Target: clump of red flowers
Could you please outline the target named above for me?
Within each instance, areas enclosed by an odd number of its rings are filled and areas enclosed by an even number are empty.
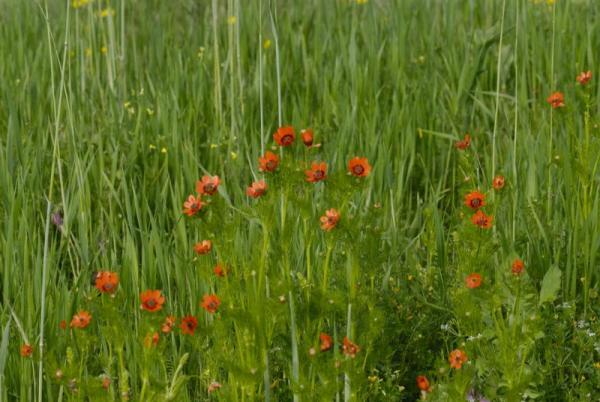
[[[224,277],[226,274],[226,270],[219,264],[217,264],[214,268],[213,270],[214,274],[218,277]]]
[[[552,93],[547,99],[547,102],[551,105],[553,109],[556,109],[560,107],[564,107],[565,106],[564,101],[564,96],[562,92],[556,92]]]

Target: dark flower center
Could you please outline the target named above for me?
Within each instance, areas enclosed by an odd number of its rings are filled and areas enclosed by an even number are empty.
[[[204,190],[205,192],[210,194],[210,193],[214,192],[215,188],[213,183],[208,183],[204,185]]]
[[[481,199],[477,198],[471,200],[471,206],[475,208],[479,207],[481,204]]]
[[[275,162],[271,160],[269,160],[266,165],[267,169],[269,170],[273,170],[275,167]]]
[[[293,141],[293,137],[289,134],[287,134],[282,137],[281,141],[283,145],[288,145],[292,143]]]
[[[146,302],[147,307],[152,308],[154,308],[156,305],[156,301],[153,299],[151,299]]]
[[[364,169],[362,165],[357,165],[355,166],[354,166],[353,170],[356,175],[359,175],[363,173],[364,171]]]
[[[319,180],[323,178],[325,174],[322,170],[316,170],[313,175],[315,179]]]

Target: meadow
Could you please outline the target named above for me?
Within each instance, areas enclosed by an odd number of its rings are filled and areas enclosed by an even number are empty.
[[[600,0],[0,0],[0,401],[506,401],[600,401],[600,84]]]

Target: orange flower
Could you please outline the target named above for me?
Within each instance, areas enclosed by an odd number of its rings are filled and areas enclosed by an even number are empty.
[[[251,197],[252,198],[258,198],[262,196],[266,191],[268,187],[264,180],[259,180],[261,181],[253,182],[251,186],[247,188],[246,192],[247,196]]]
[[[209,384],[208,391],[209,394],[214,392],[221,388],[222,386],[221,384],[215,381],[214,381]]]
[[[176,322],[176,317],[172,316],[167,316],[161,328],[161,331],[166,334],[171,332]]]
[[[155,312],[161,310],[162,306],[165,302],[165,298],[161,294],[161,290],[147,290],[140,294],[141,304],[141,309],[151,312]]]
[[[76,328],[83,329],[87,327],[90,323],[92,317],[90,313],[84,310],[82,310],[73,316],[70,325],[71,328]]]
[[[206,195],[213,196],[217,191],[218,187],[220,183],[220,179],[219,176],[215,176],[211,177],[212,176],[205,175],[200,180],[196,182],[196,190],[198,194],[202,195]]]
[[[60,321],[59,326],[60,329],[65,330],[66,328],[66,319],[65,321],[64,319]]]
[[[211,251],[212,247],[212,242],[209,240],[204,240],[194,245],[194,250],[196,254],[201,255],[207,254]]]
[[[485,205],[485,194],[482,193],[478,191],[473,191],[465,195],[465,197],[464,204],[468,207],[474,210],[477,210]]]
[[[200,197],[196,197],[193,195],[189,195],[187,199],[184,203],[183,206],[184,208],[183,213],[189,217],[193,216],[200,211],[203,206],[203,204]]]
[[[145,338],[144,341],[144,346],[148,348],[152,347],[153,346],[157,346],[160,338],[160,336],[158,332],[153,332],[155,333],[148,333]]]
[[[276,142],[281,146],[285,147],[290,145],[294,142],[295,138],[295,129],[291,126],[284,126],[277,129],[276,133],[274,133],[273,137]]]
[[[349,161],[348,169],[354,176],[359,177],[364,177],[368,176],[371,170],[371,167],[368,162],[367,158],[355,157]]]
[[[356,354],[360,351],[360,347],[349,340],[348,337],[344,337],[343,341],[343,345],[342,349],[344,354],[352,358],[355,358]]]
[[[335,209],[330,209],[325,212],[325,215],[320,217],[321,224],[321,228],[326,231],[331,231],[337,224],[340,218],[340,216],[339,212]]]
[[[467,287],[471,289],[477,288],[481,285],[482,281],[482,278],[480,274],[476,273],[471,273],[471,274],[467,276],[465,282]]]
[[[323,162],[313,162],[311,165],[311,169],[305,171],[307,181],[315,183],[322,180],[326,179],[327,168],[327,164]]]
[[[457,149],[461,150],[465,150],[470,146],[471,140],[471,136],[467,133],[465,135],[463,140],[456,141],[455,144],[454,144]]]
[[[547,99],[547,101],[554,109],[565,106],[564,101],[564,97],[563,93],[559,92],[553,92]]]
[[[466,354],[463,350],[459,349],[455,349],[450,353],[449,358],[450,366],[455,369],[459,369],[461,368],[463,364],[467,362],[468,358]]]
[[[476,210],[478,211],[472,216],[471,220],[474,225],[478,226],[483,229],[487,229],[491,228],[493,219],[493,216],[489,215],[489,216],[484,213],[484,212],[480,210]]]
[[[198,320],[193,316],[187,316],[182,319],[181,325],[180,327],[183,334],[194,335],[194,332],[198,324]]]
[[[503,188],[505,184],[505,180],[504,176],[500,175],[498,175],[494,177],[492,183],[494,189],[499,190]]]
[[[512,263],[511,271],[513,275],[517,276],[521,275],[524,269],[524,263],[521,259],[517,258]]]
[[[271,151],[266,151],[264,155],[259,158],[259,170],[265,172],[274,172],[277,168],[279,164],[279,157]]]
[[[106,271],[101,271],[97,273],[95,281],[95,287],[102,293],[107,293],[111,294],[115,292],[117,288],[119,281],[119,277],[118,273],[114,272]]]
[[[218,277],[224,277],[226,274],[226,270],[219,264],[217,264],[214,268],[213,273]]]
[[[31,345],[27,344],[23,344],[20,349],[20,355],[23,357],[29,357],[31,356],[33,352],[33,348]]]
[[[106,390],[108,390],[110,386],[111,382],[111,380],[109,376],[104,376],[103,380],[102,381],[102,387]]]
[[[313,130],[309,128],[310,129],[305,129],[301,130],[301,132],[302,140],[305,146],[310,147],[313,145],[314,138],[313,131]]]
[[[320,333],[319,337],[320,339],[320,351],[323,352],[330,350],[332,347],[332,337],[326,333]]]
[[[577,82],[581,85],[583,86],[585,85],[591,80],[592,76],[592,72],[588,70],[589,71],[584,71],[579,74],[576,78]]]
[[[429,381],[426,376],[420,375],[419,374],[416,378],[416,382],[418,387],[421,391],[430,392],[430,390],[431,390]]]
[[[206,295],[206,293],[203,297],[203,300],[200,306],[208,312],[212,314],[216,312],[221,303],[221,302],[217,295],[214,294],[210,295]]]

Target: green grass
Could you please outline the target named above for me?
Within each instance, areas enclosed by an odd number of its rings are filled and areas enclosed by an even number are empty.
[[[433,386],[428,400],[460,401],[472,387],[492,400],[581,401],[600,394],[600,327],[598,320],[600,205],[599,2],[592,0],[557,0],[554,5],[528,0],[462,1],[415,0],[325,1],[95,1],[75,9],[69,1],[3,0],[0,17],[0,401],[73,400],[300,400],[417,400],[416,375],[426,374]],[[285,124],[313,128],[319,148],[306,150],[297,138],[294,148],[281,150],[282,166],[276,176],[259,173],[257,158],[273,146],[272,133]],[[219,175],[223,182],[202,220],[183,217],[182,203],[203,174]],[[163,335],[157,347],[143,347],[146,335],[158,329],[167,313],[180,317],[191,314],[200,320],[195,336]],[[492,230],[474,230],[462,197],[475,188],[488,193],[486,212],[495,215]],[[90,282],[98,270],[118,271],[121,280],[115,299],[99,294]],[[152,314],[140,310],[139,293],[147,289],[162,289],[167,299],[163,312]],[[331,174],[325,184],[306,184],[301,167],[313,160],[327,161]],[[62,331],[58,325],[82,308],[91,311],[94,320],[86,330]],[[349,158],[365,155],[374,168],[368,178],[355,180],[345,174]],[[329,234],[319,229],[319,217],[330,207],[342,211],[341,225]],[[270,187],[265,197],[254,201],[245,196],[246,186],[264,176]],[[208,315],[198,306],[205,293],[217,293],[223,302],[217,315]],[[470,362],[460,370],[450,370],[447,355],[455,348],[466,349]],[[362,348],[355,359],[345,357],[339,347],[346,335]],[[215,248],[209,256],[194,256],[193,243],[210,238]],[[464,276],[481,272],[485,282],[480,289],[465,289]],[[545,100],[554,91],[564,92],[566,107],[553,110]],[[334,337],[334,350],[318,354],[320,331]],[[519,280],[509,273],[515,257],[524,259],[526,272]],[[473,137],[469,150],[459,151],[452,145],[468,132]],[[490,189],[495,174],[505,175],[507,185],[499,192]],[[230,268],[227,278],[215,278],[211,270],[217,262]],[[584,69],[595,75],[584,88],[574,78]],[[51,223],[50,214],[60,211],[65,218],[61,230]],[[35,346],[30,359],[18,355],[23,343]],[[206,389],[213,380],[224,386],[209,396]],[[105,374],[113,380],[107,392],[100,386]]]

